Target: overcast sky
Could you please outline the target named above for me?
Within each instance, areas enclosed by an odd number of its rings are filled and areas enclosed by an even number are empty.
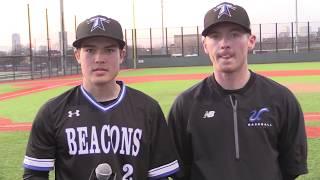
[[[133,1],[135,2],[135,24],[137,29],[146,28],[161,28],[161,0],[65,0],[64,1],[65,26],[67,31],[74,31],[74,16],[76,16],[78,23],[87,18],[99,14],[104,15],[119,20],[123,27],[129,29],[133,28]],[[1,4],[0,9],[0,17],[2,25],[0,35],[0,46],[11,42],[11,37],[12,33],[17,33],[22,34],[22,41],[27,41],[28,37],[27,10],[27,4],[29,4],[30,9],[32,34],[39,39],[46,39],[45,9],[48,8],[49,25],[50,31],[58,31],[60,27],[60,23],[59,19],[60,13],[60,0],[9,0]],[[204,14],[210,9],[216,5],[225,1],[209,0],[163,0],[163,18],[165,27],[181,27],[202,26]],[[295,22],[295,0],[230,0],[227,1],[242,6],[247,10],[252,24],[267,23],[280,23]],[[320,4],[320,0],[298,0],[298,18],[299,22],[320,22],[320,15],[319,10]]]

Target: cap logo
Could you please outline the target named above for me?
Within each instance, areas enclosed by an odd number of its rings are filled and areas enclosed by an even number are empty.
[[[102,17],[97,16],[99,17],[94,17],[88,20],[87,22],[88,24],[92,23],[91,32],[95,30],[96,29],[100,29],[104,31],[105,31],[105,28],[103,22],[107,23],[111,23],[109,22],[112,20]]]
[[[225,3],[219,5],[213,9],[215,12],[219,10],[220,10],[218,16],[218,20],[221,16],[226,15],[230,17],[232,17],[231,12],[230,14],[230,9],[234,10],[237,8],[231,4]]]

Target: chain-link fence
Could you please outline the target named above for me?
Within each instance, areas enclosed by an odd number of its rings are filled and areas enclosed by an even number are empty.
[[[50,17],[46,11],[43,16],[42,29],[32,29],[34,22],[29,18],[25,25],[26,29],[21,29],[21,32],[13,32],[11,36],[11,42],[7,43],[6,47],[0,45],[0,81],[7,80],[26,79],[47,78],[80,73],[80,68],[73,56],[73,52],[72,43],[75,38],[75,28],[77,24],[77,18],[69,19],[65,21],[68,27],[64,34],[62,39],[62,34],[57,26],[60,22]],[[126,58],[122,65],[122,68],[136,68],[135,64],[144,58],[149,58],[170,57],[175,58],[186,57],[205,56],[202,46],[202,39],[201,34],[203,27],[193,26],[195,27],[173,27],[141,29],[124,29],[124,36],[127,43],[126,49],[127,53]],[[252,24],[252,33],[257,36],[257,43],[255,49],[250,53],[255,54],[282,53],[292,54],[314,52],[320,52],[320,22],[303,22],[296,24],[292,22],[290,23]],[[64,48],[61,47],[64,43]],[[24,43],[22,39],[25,39]]]

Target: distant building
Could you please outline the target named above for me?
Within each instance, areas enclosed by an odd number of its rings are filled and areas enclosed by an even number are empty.
[[[300,27],[299,28],[299,33],[298,31],[299,35],[300,36],[307,36],[308,34],[308,26],[302,26]]]
[[[289,26],[282,26],[279,30],[280,34],[279,32],[279,38],[286,38],[291,36],[290,31],[290,30]]]
[[[170,50],[169,54],[173,54],[183,56],[197,55],[198,54],[198,50],[200,50],[202,49],[201,42],[201,35],[193,34],[184,34],[183,36],[181,35],[174,35],[174,44],[170,45]],[[196,43],[199,42],[199,44]],[[198,47],[200,46],[201,48]],[[183,48],[183,53],[182,51]]]
[[[13,55],[21,55],[22,49],[20,34],[16,33],[15,33],[13,34],[12,35],[12,50],[11,50]]]

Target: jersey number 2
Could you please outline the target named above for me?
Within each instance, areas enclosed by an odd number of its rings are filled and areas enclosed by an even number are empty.
[[[123,170],[125,173],[122,179],[123,180],[132,180],[133,178],[129,176],[132,176],[133,172],[133,168],[132,165],[128,164],[126,164],[123,166]]]

